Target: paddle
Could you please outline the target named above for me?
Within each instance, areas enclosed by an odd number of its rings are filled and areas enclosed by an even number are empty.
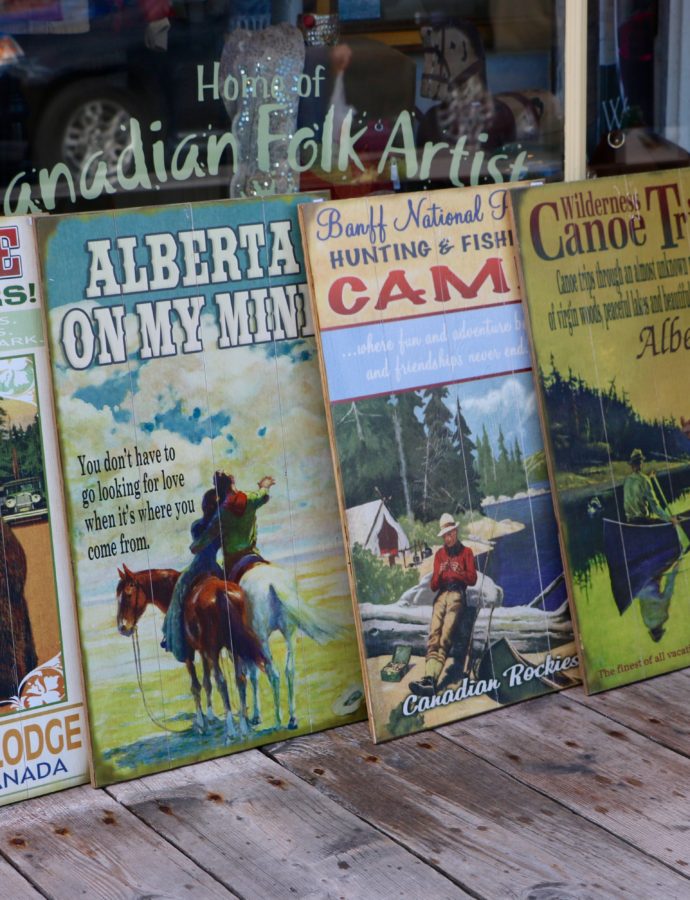
[[[656,473],[652,473],[650,478],[661,502],[665,510],[672,516],[667,500],[657,478]],[[684,529],[680,525],[676,523],[675,526],[682,552],[685,553],[690,546],[690,540],[685,533]]]

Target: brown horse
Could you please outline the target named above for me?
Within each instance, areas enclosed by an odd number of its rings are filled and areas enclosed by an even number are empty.
[[[237,736],[233,721],[227,684],[220,665],[220,655],[223,648],[227,649],[233,661],[241,705],[239,724],[241,736],[249,733],[246,705],[246,679],[244,668],[248,663],[264,669],[265,659],[260,642],[250,624],[245,592],[236,584],[222,580],[212,575],[202,575],[191,585],[183,604],[183,624],[188,650],[185,664],[189,673],[196,710],[196,726],[204,733],[207,720],[214,720],[211,698],[211,670],[224,703],[225,715],[225,738],[227,743]],[[125,565],[118,570],[119,580],[116,591],[118,603],[117,622],[119,632],[127,637],[132,635],[141,616],[150,603],[165,613],[168,609],[180,572],[172,569],[153,569],[133,572]],[[200,652],[203,668],[203,685],[206,695],[206,717],[201,708],[201,689],[194,662],[195,652]]]
[[[0,554],[1,558],[0,573],[0,699],[8,698],[18,693],[19,685],[24,677],[37,666],[37,656],[24,591],[27,573],[27,561],[23,548],[10,527],[0,519]]]

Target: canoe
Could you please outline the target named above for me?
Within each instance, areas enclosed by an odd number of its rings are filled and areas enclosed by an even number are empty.
[[[502,674],[517,663],[532,667],[537,664],[520,653],[509,639],[502,637],[488,648],[484,653],[477,669],[477,679],[489,681],[494,677],[499,683],[498,688],[487,695],[494,701],[503,705],[537,697],[572,685],[578,682],[564,673],[555,672],[549,676],[536,676],[528,681],[523,680],[521,684],[509,687],[508,680]]]
[[[636,524],[603,518],[604,529],[603,540],[614,599],[621,615],[626,610],[645,585],[658,576],[676,559],[682,554],[683,550],[676,526],[667,522]],[[679,525],[690,539],[690,518],[682,518]]]

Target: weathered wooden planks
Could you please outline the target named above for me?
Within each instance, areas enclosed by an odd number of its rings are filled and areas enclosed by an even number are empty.
[[[688,759],[620,725],[564,695],[551,695],[493,715],[444,727],[440,733],[533,788],[551,797],[586,819],[599,825],[686,876],[690,875],[690,804],[688,800],[687,782],[690,769]],[[690,881],[685,892],[690,893]]]
[[[690,673],[677,673],[586,700],[576,691],[537,700],[430,732],[373,747],[363,724],[270,746],[271,759],[258,750],[98,791],[81,788],[7,807],[0,816],[0,898],[125,897],[329,897],[362,898],[435,896],[547,900],[655,897],[684,898],[690,895],[688,844],[687,757],[661,745],[673,737],[682,745],[686,714],[678,708]],[[631,728],[612,720],[629,716]],[[650,738],[635,732],[649,728]]]
[[[686,669],[627,687],[587,697],[581,688],[568,693],[568,698],[586,706],[677,752],[690,756],[690,718],[688,714],[688,695],[690,691],[690,670]]]
[[[34,889],[31,884],[27,881],[4,859],[0,858],[0,892],[2,896],[14,900],[39,900],[43,895]]]
[[[4,855],[40,890],[56,900],[86,895],[90,898],[120,898],[200,896],[215,900],[234,896],[192,861],[161,838],[105,793],[84,787],[20,803],[3,810],[0,819],[0,846]],[[26,893],[6,890],[4,881],[0,893],[4,897],[32,897],[32,889],[27,882]]]
[[[391,898],[405,896],[466,897],[464,892],[420,860],[256,750],[238,756],[153,776],[147,779],[111,787],[108,791],[140,818],[244,898],[311,897]]]
[[[688,886],[684,879],[627,846],[625,842],[593,825],[437,734],[426,733],[375,746],[368,741],[364,726],[358,725],[266,748],[278,761],[360,816],[482,897],[592,898],[597,897],[681,896]],[[503,719],[505,711],[480,718],[484,722]],[[617,878],[615,872],[626,872],[626,878]]]

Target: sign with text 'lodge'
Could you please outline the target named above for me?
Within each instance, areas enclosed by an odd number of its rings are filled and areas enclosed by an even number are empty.
[[[58,416],[97,784],[109,783],[347,721],[362,712],[362,697],[340,531],[332,513],[335,499],[295,201],[280,198],[269,202],[225,202],[45,219],[39,225]]]
[[[42,300],[33,222],[29,218],[0,219],[0,763],[0,805],[79,784],[88,780],[88,739],[84,708],[69,556],[50,381],[50,369],[41,311]]]
[[[352,582],[373,736],[378,740],[434,726],[576,683],[578,671],[534,393],[506,188],[490,187],[392,196],[301,206],[300,213],[308,260],[341,506],[352,567]]]
[[[690,663],[690,575],[688,569],[690,538],[690,411],[687,388],[690,359],[690,241],[688,235],[690,174],[679,170],[530,189],[514,194],[516,230],[519,236],[530,325],[549,454],[587,689],[593,693],[686,666]]]

